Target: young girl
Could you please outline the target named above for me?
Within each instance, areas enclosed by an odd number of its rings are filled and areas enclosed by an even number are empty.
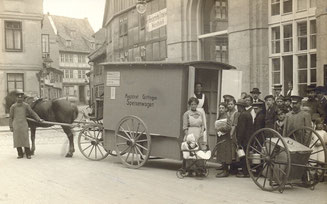
[[[311,159],[317,160],[321,162],[325,162],[325,156],[324,151],[319,151],[323,149],[322,144],[319,142],[317,142],[313,148],[313,152],[319,152],[316,154],[311,155]],[[317,120],[316,125],[316,131],[321,137],[325,144],[327,145],[327,133],[324,129],[324,125],[322,120]],[[317,139],[317,138],[313,133],[313,136],[311,142],[311,143],[315,143]]]

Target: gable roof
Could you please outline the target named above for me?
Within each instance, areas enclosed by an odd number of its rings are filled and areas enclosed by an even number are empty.
[[[57,30],[59,49],[60,51],[75,52],[84,52],[89,53],[95,50],[90,45],[95,42],[92,36],[94,32],[87,18],[81,19],[66,17],[61,16],[51,15],[56,31]],[[66,46],[66,41],[71,41],[71,46]]]

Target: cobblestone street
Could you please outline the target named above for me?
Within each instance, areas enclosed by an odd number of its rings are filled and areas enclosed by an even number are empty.
[[[300,187],[288,188],[281,194],[277,192],[264,192],[257,187],[250,178],[242,179],[233,176],[219,179],[215,178],[216,171],[211,164],[210,173],[208,177],[201,180],[194,178],[178,179],[175,174],[181,163],[177,161],[167,160],[152,160],[138,170],[125,168],[117,158],[111,156],[101,161],[95,162],[87,160],[80,152],[75,141],[75,153],[73,158],[64,158],[67,148],[67,139],[60,129],[37,130],[36,143],[36,155],[30,160],[25,159],[16,160],[16,150],[12,148],[12,132],[0,132],[0,203],[80,203],[178,203],[265,203],[269,204],[294,203],[304,204],[327,203],[327,183],[319,183],[314,191]]]

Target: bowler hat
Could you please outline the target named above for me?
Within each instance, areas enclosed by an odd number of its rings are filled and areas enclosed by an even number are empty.
[[[282,88],[282,84],[275,84],[274,87],[275,90],[281,90]]]
[[[264,99],[265,101],[270,98],[274,99],[274,96],[272,95],[267,95],[267,97],[266,95]]]
[[[237,103],[235,104],[237,105],[246,107],[244,106],[247,106],[247,104],[244,99],[238,99]]]
[[[293,95],[292,97],[291,95],[292,103],[297,103],[302,101],[303,97],[295,95]]]
[[[289,96],[285,96],[284,99],[284,101],[292,101],[291,97]]]
[[[259,88],[253,88],[251,92],[249,93],[253,94],[258,93],[256,94],[261,94],[261,91],[260,93]]]
[[[310,84],[309,86],[308,84],[306,91],[308,92],[315,91],[316,85],[314,84]]]

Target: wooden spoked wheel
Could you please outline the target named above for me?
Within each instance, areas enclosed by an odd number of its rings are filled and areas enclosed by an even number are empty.
[[[78,146],[80,150],[80,151],[87,159],[97,161],[101,160],[107,157],[109,153],[104,147],[103,142],[103,126],[99,124],[93,123],[95,124],[91,124],[84,127],[79,134],[78,139]]]
[[[305,174],[302,179],[306,187],[314,187],[319,181],[323,179],[327,165],[327,151],[325,143],[321,136],[313,129],[309,127],[302,127],[291,132],[287,136],[304,145],[308,147],[311,151],[309,159],[307,164],[305,164],[306,169]]]
[[[250,176],[256,185],[263,190],[267,191],[271,191],[278,190],[282,192],[286,183],[287,183],[290,172],[291,164],[290,157],[290,153],[286,143],[281,135],[276,131],[272,129],[268,128],[264,128],[255,132],[251,137],[248,143],[246,150],[246,160],[247,166]]]
[[[148,129],[146,125],[139,117],[135,116],[126,116],[119,122],[116,128],[115,133],[115,147],[116,153],[119,157],[124,165],[131,168],[139,168],[145,164],[149,158],[150,155],[151,139]]]

